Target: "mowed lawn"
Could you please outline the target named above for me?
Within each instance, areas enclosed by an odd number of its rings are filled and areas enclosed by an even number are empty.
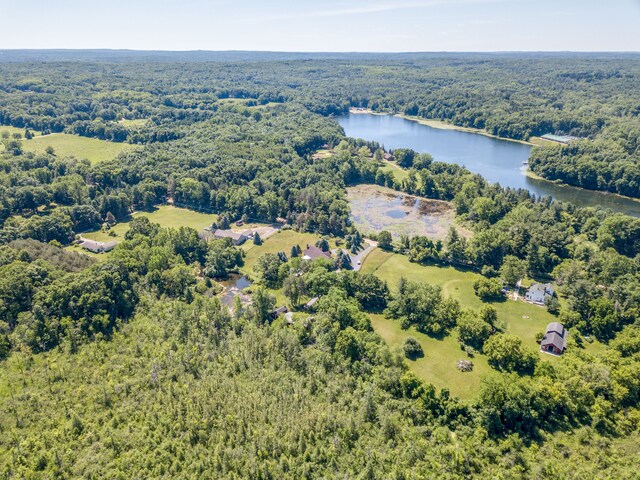
[[[381,171],[385,172],[391,172],[394,176],[396,180],[401,181],[407,179],[409,175],[408,170],[405,169],[399,166],[394,162],[383,160],[383,167],[380,168]]]
[[[470,399],[477,393],[481,376],[489,371],[485,356],[479,354],[470,360],[474,362],[474,372],[461,374],[455,367],[456,360],[467,358],[465,353],[460,349],[455,332],[440,340],[412,331],[403,331],[397,321],[386,319],[382,316],[371,316],[375,330],[393,347],[401,347],[408,336],[413,336],[420,341],[426,354],[425,358],[409,363],[411,369],[423,379],[439,388],[446,387],[461,398]],[[482,275],[469,271],[457,270],[451,267],[425,266],[409,262],[406,256],[385,252],[378,248],[370,253],[364,263],[362,272],[371,273],[388,282],[390,289],[394,291],[401,276],[413,281],[424,282],[442,286],[444,296],[450,296],[459,301],[464,308],[479,309],[484,303],[474,294],[473,283]],[[548,323],[557,319],[543,308],[520,301],[506,300],[502,302],[492,302],[498,313],[498,321],[507,331],[520,337],[528,349],[539,351],[535,338],[537,333],[543,331]],[[561,359],[540,352],[540,360],[553,362]],[[585,349],[594,351],[602,347],[598,342],[591,344],[585,343]]]
[[[297,232],[293,230],[280,230],[264,240],[263,244],[259,246],[254,245],[251,239],[242,246],[246,253],[244,271],[249,274],[254,274],[253,270],[253,266],[257,261],[259,257],[267,253],[276,253],[283,251],[289,258],[291,249],[295,245],[299,245],[304,252],[307,245],[314,245],[322,237],[317,234]],[[329,240],[330,247],[335,249],[335,241]]]
[[[424,353],[424,357],[414,360],[406,360],[411,370],[426,382],[433,384],[437,389],[448,388],[452,395],[464,400],[472,400],[478,392],[482,376],[492,372],[485,355],[476,355],[471,359],[461,348],[454,333],[443,338],[435,338],[419,332],[414,329],[403,330],[400,326],[400,322],[387,319],[383,315],[375,314],[370,316],[375,332],[383,338],[388,345],[401,350],[405,340],[409,337],[415,338],[422,346]],[[471,372],[461,372],[456,367],[457,361],[463,359],[473,361],[474,367]]]
[[[38,153],[44,153],[47,147],[53,147],[55,154],[59,157],[73,156],[78,159],[87,159],[92,163],[96,163],[113,159],[121,152],[136,148],[133,144],[111,142],[93,138],[83,137],[75,135],[60,133],[56,133],[43,136],[37,136],[29,140],[22,140],[23,150]]]
[[[170,205],[163,205],[150,212],[143,211],[134,213],[131,218],[147,217],[151,222],[160,224],[161,227],[179,228],[181,226],[194,228],[199,231],[210,225],[217,220],[217,215],[204,213],[177,207]],[[116,234],[115,236],[109,235],[109,233],[101,230],[90,232],[82,233],[83,238],[104,242],[109,241],[122,241],[129,228],[129,220],[118,223],[112,227],[110,231]]]
[[[320,235],[308,233],[302,233],[291,230],[280,230],[264,240],[263,244],[258,246],[253,244],[251,240],[245,243],[242,248],[246,251],[245,263],[241,271],[253,279],[258,279],[253,267],[259,258],[266,253],[276,253],[282,251],[289,257],[291,249],[294,245],[299,245],[304,252],[307,245],[315,245],[316,241],[320,239]],[[276,298],[276,306],[289,305],[289,300],[284,294],[282,288],[275,290],[269,290]],[[329,239],[330,248],[336,248],[335,240]]]

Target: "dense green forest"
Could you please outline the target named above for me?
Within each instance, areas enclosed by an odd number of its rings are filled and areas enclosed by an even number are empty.
[[[602,190],[633,197],[640,197],[640,122],[636,118],[616,121],[602,130],[595,140],[577,140],[566,146],[534,148],[529,162],[531,170],[545,178],[593,190]]]
[[[65,131],[92,137],[136,143],[173,140],[186,134],[191,123],[211,118],[220,106],[219,99],[244,98],[258,105],[282,101],[301,103],[310,111],[324,115],[345,113],[351,106],[447,121],[456,125],[481,129],[498,136],[524,140],[550,132],[586,138],[580,144],[559,154],[553,149],[540,152],[532,170],[541,175],[574,185],[639,197],[640,176],[634,139],[638,137],[637,118],[640,113],[640,59],[633,55],[404,55],[395,58],[383,55],[291,56],[287,58],[265,55],[193,55],[196,60],[187,70],[171,60],[172,55],[150,53],[135,63],[116,57],[119,63],[106,63],[113,55],[93,53],[100,63],[58,62],[67,55],[44,55],[50,62],[10,62],[20,56],[19,52],[7,52],[0,84],[0,123],[47,132]],[[145,125],[122,123],[122,119],[149,119]],[[245,57],[250,61],[233,61]]]
[[[397,177],[385,162],[379,145],[349,138],[329,116],[359,106],[447,120],[516,139],[551,131],[589,137],[565,147],[539,149],[531,159],[534,170],[557,180],[633,195],[637,184],[637,85],[640,62],[636,57],[476,56],[407,56],[398,58],[259,58],[243,61],[177,63],[165,60],[13,62],[0,64],[0,124],[0,163],[0,472],[8,478],[130,477],[281,478],[633,478],[637,475],[640,416],[640,220],[598,208],[582,208],[491,184],[460,166],[435,162],[429,155],[398,149],[393,159],[407,174]],[[379,247],[405,256],[414,264],[450,266],[483,274],[475,292],[488,300],[481,310],[466,309],[435,285],[406,279],[390,286],[374,275],[350,271],[345,253],[332,260],[302,261],[300,247],[261,255],[252,267],[257,276],[250,305],[223,306],[218,282],[242,267],[248,254],[228,239],[206,242],[193,227],[165,228],[133,213],[165,202],[217,215],[220,227],[236,221],[279,222],[287,230],[321,236],[318,249],[342,243],[356,255],[364,239],[352,224],[344,187],[363,183],[383,185],[409,194],[450,201],[458,221],[472,232],[468,237],[452,228],[444,241],[418,236],[396,240],[378,231]],[[476,398],[467,402],[418,379],[399,352],[389,348],[371,327],[374,313],[435,337],[456,330],[463,352],[483,352],[493,367]],[[571,348],[556,362],[541,361],[503,328],[490,303],[505,282],[525,276],[556,283],[559,295],[545,307],[571,330]],[[137,144],[110,160],[92,163],[48,149],[39,154],[26,148],[35,136],[59,133]],[[81,232],[109,228],[119,222],[129,222],[124,239],[111,253],[90,257],[68,248]],[[292,323],[272,314],[280,288],[295,312]],[[310,313],[300,307],[302,298],[320,297]],[[602,348],[586,351],[581,344],[596,340]]]

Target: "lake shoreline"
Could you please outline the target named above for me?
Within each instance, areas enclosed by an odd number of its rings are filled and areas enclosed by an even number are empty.
[[[541,145],[538,143],[533,143],[529,141],[520,140],[497,136],[478,128],[460,126],[438,119],[430,119],[398,113],[396,114],[380,112],[376,112],[370,109],[360,108],[350,108],[348,113],[359,115],[376,115],[380,116],[389,115],[400,118],[434,128],[446,130],[453,130],[482,135],[491,138],[518,143],[533,146]]]
[[[480,174],[490,182],[515,189],[526,189],[539,197],[550,196],[557,200],[583,207],[600,207],[635,217],[640,217],[640,199],[594,190],[587,189],[544,178],[531,172],[527,166],[532,147],[530,142],[510,141],[472,129],[457,127],[445,122],[398,115],[379,113],[370,114],[368,109],[356,109],[349,115],[336,118],[348,136],[375,141],[389,148],[410,148],[419,152],[428,152],[437,160],[464,166],[472,172]],[[385,163],[385,170],[393,172],[394,176],[402,178],[403,171]]]
[[[624,200],[636,202],[640,205],[640,198],[631,197],[615,193],[608,192],[597,190],[588,189],[581,187],[565,183],[560,181],[548,179],[539,175],[527,168],[524,172],[525,176],[535,180],[547,182],[559,187],[565,187],[573,189],[577,189],[585,192],[592,193],[609,197],[619,198]]]

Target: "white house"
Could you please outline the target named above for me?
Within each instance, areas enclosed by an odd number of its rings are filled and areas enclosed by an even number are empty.
[[[532,303],[539,305],[544,305],[546,299],[552,297],[554,294],[554,289],[552,285],[548,283],[544,284],[536,283],[531,286],[527,291],[525,296],[526,300]]]

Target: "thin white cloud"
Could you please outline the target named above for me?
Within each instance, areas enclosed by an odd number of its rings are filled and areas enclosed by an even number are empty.
[[[365,5],[347,8],[338,8],[318,10],[312,10],[269,15],[261,18],[262,21],[267,20],[298,19],[309,18],[316,18],[337,17],[377,13],[401,10],[424,8],[446,5],[493,3],[503,2],[507,0],[421,0],[421,1],[387,3],[371,3]]]

